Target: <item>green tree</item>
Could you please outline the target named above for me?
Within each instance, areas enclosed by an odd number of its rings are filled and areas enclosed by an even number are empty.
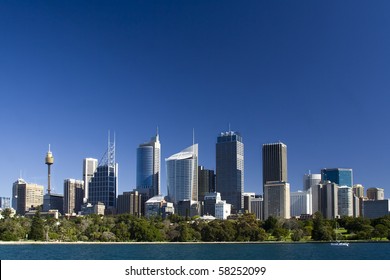
[[[38,209],[32,219],[31,227],[29,235],[29,239],[38,241],[42,241],[45,240],[45,233],[44,226],[44,222],[40,215],[40,210]]]

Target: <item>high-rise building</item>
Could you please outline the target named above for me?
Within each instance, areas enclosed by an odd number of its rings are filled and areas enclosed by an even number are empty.
[[[140,216],[142,212],[142,194],[141,194],[137,191],[133,191],[129,192],[125,192],[121,195],[118,195],[117,204],[117,214],[123,214],[127,213],[136,216]]]
[[[287,169],[287,146],[280,142],[277,143],[263,144],[262,151],[263,176],[263,186],[268,182],[288,182]]]
[[[325,182],[329,181],[336,184],[340,186],[345,186],[352,187],[353,185],[353,174],[352,169],[338,168],[325,168],[321,170],[321,182]]]
[[[321,174],[305,174],[303,177],[303,189],[304,191],[308,191],[311,187],[318,185],[321,181]]]
[[[347,186],[339,186],[338,191],[338,215],[341,217],[346,216],[353,217],[354,215],[353,202],[353,193],[352,188],[351,188]]]
[[[88,201],[89,193],[89,183],[94,175],[95,170],[96,171],[98,164],[98,160],[93,158],[84,158],[83,163],[83,171],[84,191],[84,202],[86,202]]]
[[[214,170],[210,170],[204,169],[204,167],[199,165],[198,170],[198,201],[203,201],[206,194],[215,191],[215,175]]]
[[[319,184],[320,188],[320,210],[325,219],[335,219],[338,215],[338,185],[329,181]]]
[[[156,136],[152,138],[150,142],[141,144],[137,149],[137,165],[136,182],[136,186],[137,190],[143,193],[148,195],[149,198],[159,195],[161,191],[160,188],[160,172],[161,167],[160,160],[161,146],[159,140],[159,136],[157,133]]]
[[[28,183],[20,178],[13,185],[13,198],[16,198],[13,201],[13,205],[16,209],[17,214],[23,215],[29,210],[43,205],[43,200],[44,186],[40,185]]]
[[[193,145],[185,149],[178,153],[173,155],[166,159],[167,177],[167,183],[168,197],[169,201],[174,203],[175,207],[179,201],[189,200],[196,201],[198,200],[198,144],[193,144]]]
[[[311,213],[310,202],[310,193],[306,191],[300,191],[296,192],[292,192],[290,193],[291,215],[293,217],[301,216],[303,214],[313,214]]]
[[[367,191],[367,198],[371,200],[383,200],[384,198],[384,189],[382,188],[368,188]]]
[[[221,133],[220,134],[217,139],[216,148],[216,190],[221,194],[222,200],[226,200],[227,204],[231,204],[232,214],[244,208],[244,200],[243,196],[244,190],[244,146],[242,136],[237,132],[229,131]]]
[[[359,184],[356,184],[352,187],[354,195],[359,198],[363,198],[364,196],[364,189],[363,185]]]
[[[274,182],[268,180],[264,187],[264,219],[266,219],[270,216],[276,217],[280,217],[286,219],[290,219],[290,187],[289,183],[276,181]]]
[[[83,203],[84,195],[84,180],[66,179],[64,181],[64,196],[63,211],[65,215],[68,215],[77,214],[81,211]]]
[[[256,219],[261,220],[265,219],[263,218],[264,214],[263,215],[264,206],[264,202],[262,197],[251,197],[250,200],[250,213],[254,213],[256,217]]]
[[[118,164],[115,160],[115,136],[113,142],[109,138],[107,151],[96,170],[88,185],[89,190],[88,201],[93,205],[99,202],[104,204],[106,213],[114,213],[116,208],[117,197],[118,189]]]
[[[10,197],[0,197],[0,209],[12,208],[11,207],[10,201],[11,201]]]

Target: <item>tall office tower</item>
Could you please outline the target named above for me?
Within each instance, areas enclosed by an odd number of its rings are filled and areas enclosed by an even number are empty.
[[[305,174],[303,177],[303,189],[304,191],[308,191],[312,186],[314,186],[318,185],[321,181],[321,174]]]
[[[77,214],[81,211],[82,203],[83,205],[84,193],[84,180],[66,179],[64,181],[64,196],[63,211],[65,215],[68,214],[68,215]]]
[[[338,168],[325,168],[321,170],[321,182],[325,182],[329,181],[336,184],[340,186],[345,186],[352,187],[353,185],[353,176],[352,169]]]
[[[338,191],[338,215],[341,217],[346,216],[353,217],[354,213],[353,204],[353,193],[352,188],[351,188],[347,186],[339,186]]]
[[[112,142],[109,135],[108,147],[107,150],[89,183],[88,189],[88,201],[92,204],[96,204],[100,202],[104,204],[106,213],[114,213],[116,208],[117,197],[118,189],[118,164],[115,160],[115,136]]]
[[[98,160],[93,158],[84,158],[83,163],[83,171],[84,191],[84,202],[86,202],[88,201],[89,193],[89,183],[91,180],[97,168],[98,164]]]
[[[176,154],[173,155],[166,159],[167,177],[167,185],[168,195],[169,201],[175,203],[175,208],[179,201],[190,200],[197,201],[198,197],[198,144],[193,144],[193,145]]]
[[[137,149],[137,165],[136,182],[136,186],[137,190],[148,195],[149,198],[160,194],[160,171],[161,173],[160,154],[161,146],[159,141],[159,137],[158,132],[155,137],[152,137],[150,142],[139,145]]]
[[[359,184],[354,184],[356,185],[353,185],[352,189],[355,196],[359,198],[363,198],[364,196],[364,189],[363,185]]]
[[[10,197],[0,197],[0,209],[12,208],[11,207],[10,201],[11,201]]]
[[[338,215],[338,185],[329,181],[325,182],[322,183],[324,184],[320,184],[320,210],[325,219],[335,219]]]
[[[368,188],[367,191],[367,198],[371,200],[383,200],[384,198],[384,189],[382,188]]]
[[[123,192],[123,194],[122,195],[118,195],[117,204],[117,214],[125,214],[125,213],[133,215],[138,217],[141,216],[142,209],[142,196],[139,192],[134,190],[135,191],[127,192]]]
[[[217,139],[216,148],[216,191],[220,192],[222,200],[226,200],[227,203],[232,205],[232,213],[235,213],[244,208],[244,200],[243,196],[244,188],[244,146],[242,136],[237,132],[230,131],[221,133],[220,134]]]
[[[291,216],[294,217],[298,217],[302,215],[300,214],[313,214],[311,213],[310,202],[310,193],[306,191],[300,191],[296,192],[291,192],[290,197],[291,211]]]
[[[273,182],[268,180],[264,187],[264,219],[268,219],[269,216],[280,217],[286,219],[290,219],[290,187],[289,183],[277,181]]]
[[[42,206],[43,202],[44,187],[40,185],[28,183],[20,178],[13,185],[13,197],[15,197],[13,208],[16,206],[16,213],[22,215],[26,212],[35,207]]]
[[[214,170],[210,170],[204,169],[204,167],[199,165],[198,170],[198,201],[204,201],[204,198],[207,193],[216,191],[215,190],[215,175]]]
[[[287,175],[287,146],[280,142],[279,143],[263,144],[262,151],[263,176],[263,186],[268,182],[273,182],[277,181],[282,182],[288,182]]]

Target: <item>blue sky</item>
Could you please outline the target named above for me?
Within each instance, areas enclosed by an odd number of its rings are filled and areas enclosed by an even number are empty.
[[[55,158],[52,175],[55,192],[62,193],[64,178],[81,179],[83,157],[101,158],[107,146],[107,131],[116,132],[117,158],[119,165],[119,192],[131,190],[135,184],[136,149],[139,144],[149,140],[159,126],[162,160],[192,144],[192,129],[199,145],[199,163],[207,168],[215,169],[215,145],[218,134],[227,130],[230,123],[232,129],[242,134],[245,147],[245,191],[262,193],[261,144],[282,141],[288,146],[288,175],[292,190],[302,189],[302,177],[306,172],[319,173],[321,168],[343,167],[354,169],[354,182],[365,186],[385,188],[385,197],[389,197],[388,177],[390,101],[390,22],[389,1],[0,1],[0,150],[0,196],[11,196],[12,183],[21,175],[28,181],[47,185],[44,157],[50,143]],[[162,167],[162,190],[166,194],[165,163]]]

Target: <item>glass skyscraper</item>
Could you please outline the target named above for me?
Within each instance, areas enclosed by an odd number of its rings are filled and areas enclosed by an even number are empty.
[[[198,144],[193,144],[193,145],[176,154],[173,155],[166,159],[167,177],[167,185],[168,195],[169,201],[174,203],[176,205],[181,201],[189,200],[194,201],[198,201]]]
[[[330,169],[326,168],[321,170],[321,179],[323,183],[329,181],[336,184],[340,186],[345,186],[352,187],[353,185],[353,178],[352,169],[338,168],[332,168]]]
[[[241,134],[231,131],[220,133],[217,139],[216,148],[216,191],[220,193],[222,200],[226,200],[226,202],[232,205],[232,212],[236,212],[244,208],[244,200],[243,196],[244,188],[244,146]]]
[[[152,197],[160,194],[160,171],[161,167],[160,160],[160,152],[161,146],[159,140],[159,134],[152,138],[150,142],[139,145],[137,149],[137,163],[136,184],[136,189],[142,192],[146,190],[149,197]]]

